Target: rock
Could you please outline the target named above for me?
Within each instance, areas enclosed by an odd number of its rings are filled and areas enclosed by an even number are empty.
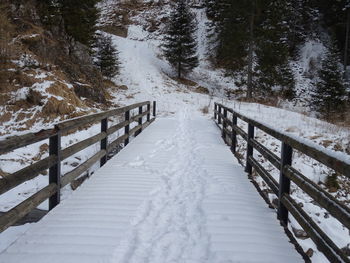
[[[292,227],[292,230],[293,232],[297,239],[298,238],[304,240],[310,237],[308,235],[304,230],[300,229],[297,229]]]
[[[92,87],[85,85],[75,85],[74,88],[74,92],[80,97],[84,97],[92,100],[93,101],[101,103],[105,103],[106,101],[105,97],[101,89],[92,88]]]
[[[123,90],[128,90],[128,87],[126,85],[122,85],[117,88]]]
[[[74,162],[70,164],[72,167],[76,167],[80,165],[79,164],[78,162]]]
[[[92,57],[90,56],[89,47],[86,46],[80,43],[80,42],[75,41],[71,43],[71,54],[78,58],[80,62],[87,66],[88,65],[92,65]]]
[[[305,253],[310,259],[312,257],[314,252],[312,248],[309,248]]]
[[[350,242],[348,245],[342,248],[341,249],[341,250],[346,256],[350,257]]]

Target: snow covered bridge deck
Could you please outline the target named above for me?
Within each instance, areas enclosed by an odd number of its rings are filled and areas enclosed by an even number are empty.
[[[190,119],[185,111],[176,118],[168,118],[158,119],[104,166],[90,179],[40,221],[35,224],[0,256],[0,263],[25,263],[133,262],[137,263],[144,262],[160,263],[169,262],[299,262],[303,261],[285,234],[273,210],[269,209],[229,150],[220,137],[220,132],[212,120],[200,117]]]

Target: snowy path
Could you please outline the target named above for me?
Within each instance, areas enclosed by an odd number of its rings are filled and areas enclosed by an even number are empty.
[[[24,262],[29,263],[87,263],[91,262],[140,263],[144,262],[155,263],[205,262],[212,263],[255,262],[302,262],[302,258],[288,241],[272,210],[268,208],[221,139],[219,131],[213,121],[200,117],[192,117],[184,110],[175,118],[159,119],[147,129],[101,169],[69,198],[48,214],[43,220],[33,226],[0,256],[0,263]]]

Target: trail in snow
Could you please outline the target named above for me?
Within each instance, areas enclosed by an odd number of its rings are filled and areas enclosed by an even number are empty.
[[[201,161],[195,152],[197,148],[194,131],[187,125],[190,121],[188,111],[184,110],[177,115],[179,125],[173,136],[165,140],[162,140],[152,154],[155,156],[165,150],[165,154],[169,154],[169,161],[164,170],[155,170],[145,164],[143,168],[147,171],[158,175],[161,181],[150,200],[144,204],[131,229],[127,239],[123,241],[119,249],[115,252],[116,258],[115,262],[135,263],[144,262],[207,262],[209,255],[209,236],[205,228],[205,216],[202,210],[202,204],[207,186],[208,176],[201,166]]]

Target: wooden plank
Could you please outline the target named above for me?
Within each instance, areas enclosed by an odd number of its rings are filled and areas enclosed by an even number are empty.
[[[141,126],[143,125],[138,125],[136,126],[129,131],[129,136],[130,136],[134,134],[143,127]]]
[[[0,194],[2,194],[6,192],[20,184],[25,182],[38,176],[40,172],[49,168],[55,164],[57,163],[57,156],[53,155],[24,168],[12,174],[7,176],[0,179]]]
[[[275,194],[278,196],[278,184],[276,180],[269,174],[269,172],[264,169],[258,162],[258,161],[253,158],[253,156],[249,156],[248,160],[252,166],[253,166],[256,171],[263,179],[274,193]]]
[[[150,119],[150,121],[148,121],[142,124],[143,127],[141,128],[145,129],[146,128],[155,121],[155,118],[151,118],[153,119]]]
[[[350,262],[349,258],[336,246],[333,242],[303,210],[298,205],[289,195],[284,195],[281,199],[283,204],[298,222],[314,242],[319,250],[327,257],[330,262]]]
[[[241,114],[232,110],[232,113],[238,117],[246,122],[251,124],[263,131],[276,138],[286,143],[295,149],[307,155],[320,162],[333,169],[337,172],[342,174],[350,178],[350,163],[344,160],[340,160],[335,157],[330,153],[326,153],[327,149],[323,151],[317,149],[319,145],[316,145],[313,147],[303,142],[293,138],[289,136],[264,125]]]
[[[56,134],[59,129],[63,133],[87,124],[90,124],[101,120],[108,117],[123,113],[128,110],[136,109],[138,107],[150,104],[149,100],[144,102],[138,103],[124,107],[119,108],[115,109],[105,112],[80,117],[66,121],[60,123],[56,125],[54,129],[42,130],[36,133],[30,133],[20,136],[14,136],[8,137],[1,141],[0,142],[0,154],[3,154],[25,146],[47,139],[52,136]]]
[[[63,122],[56,125],[55,126],[55,127],[63,132],[71,130],[87,124],[89,124],[100,121],[105,118],[111,117],[139,107],[147,104],[151,102],[147,101],[146,101],[144,102],[138,103],[124,107],[119,108],[115,109],[105,112],[94,114],[74,119]]]
[[[100,141],[105,138],[106,138],[106,133],[102,132],[89,138],[70,146],[63,150],[62,149],[61,156],[61,160],[65,160],[65,159],[82,150]]]
[[[350,230],[350,209],[320,187],[309,179],[293,168],[287,165],[283,170],[286,176],[292,181],[319,204],[329,212],[333,216],[337,219],[345,226]]]
[[[107,150],[108,153],[112,151],[117,145],[123,143],[126,138],[128,138],[131,131],[130,130],[129,134],[125,134],[119,137],[109,144]],[[149,125],[155,121],[155,118],[152,118],[148,123],[148,121],[142,124],[142,129],[144,129],[148,127]]]
[[[42,130],[36,133],[30,133],[20,136],[14,136],[8,137],[1,141],[0,142],[0,155],[14,150],[34,143],[47,139],[57,133],[57,130],[53,129],[50,129],[46,130]]]
[[[70,172],[64,175],[61,179],[61,187],[63,187],[68,184],[73,180],[89,169],[89,168],[97,162],[106,154],[106,150],[101,150],[95,154],[90,158],[82,164]]]
[[[236,126],[233,127],[233,128],[238,135],[240,135],[243,139],[247,141],[248,139],[248,134],[241,129],[240,127]]]
[[[279,179],[279,183],[278,208],[277,210],[278,218],[282,223],[285,226],[289,225],[288,224],[288,209],[282,204],[281,199],[283,195],[288,194],[289,196],[290,190],[290,186],[291,182],[290,178],[286,175],[283,168],[292,165],[292,159],[293,151],[292,147],[287,144],[283,142],[281,148],[281,166]]]
[[[232,121],[225,116],[224,114],[220,113],[218,113],[218,116],[220,116],[223,122],[224,122],[228,125],[226,126],[231,126],[232,128],[233,124]]]
[[[115,125],[110,127],[107,131],[107,135],[111,135],[112,134],[120,129],[124,128],[126,126],[131,123],[130,119],[129,121],[124,121]]]
[[[41,203],[50,197],[55,193],[57,189],[57,185],[53,183],[47,186],[36,193],[15,207],[10,210],[0,217],[0,233],[15,223],[26,215],[32,210],[38,206]]]
[[[108,139],[107,135],[108,123],[108,118],[106,118],[101,120],[101,133],[105,133],[106,135],[106,137],[102,139],[101,138],[100,144],[100,148],[101,150],[105,150],[107,152]],[[100,167],[102,167],[107,161],[107,155],[104,155],[100,160]]]
[[[56,164],[52,165],[49,169],[49,184],[53,184],[53,183],[57,185],[56,193],[49,198],[49,210],[51,210],[60,203],[60,190],[61,168],[61,133],[60,131],[54,136],[50,137],[49,142],[49,156],[55,156],[56,158]]]
[[[125,139],[127,139],[129,136],[129,134],[125,134],[119,137],[109,144],[107,148],[107,152],[109,153],[114,149],[116,148],[118,144],[124,143]]]
[[[254,139],[250,139],[250,141],[254,148],[261,153],[262,156],[264,157],[273,164],[276,168],[280,170],[281,164],[281,159],[276,155],[260,143]]]
[[[134,116],[130,117],[131,122],[135,122],[140,120],[139,119],[149,114],[150,112],[148,111],[146,111],[142,113]]]

